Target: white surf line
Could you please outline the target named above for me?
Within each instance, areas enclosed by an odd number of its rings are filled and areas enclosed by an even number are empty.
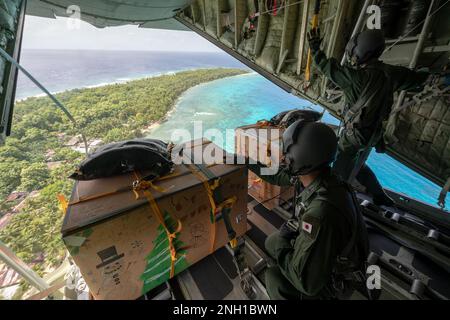
[[[138,80],[150,79],[162,76],[171,75],[176,75],[183,72],[200,70],[213,69],[238,69],[240,68],[226,67],[203,67],[199,68],[194,68],[180,69],[162,72],[150,73],[150,74],[135,76],[137,77],[117,78],[116,80],[109,82],[103,82],[95,84],[89,85],[83,85],[75,87],[71,87],[58,91],[54,91],[50,94],[58,94],[73,90],[86,89],[96,88],[103,87],[111,85],[119,84],[123,84]],[[45,97],[47,94],[38,93],[40,94],[31,95],[24,97],[15,100],[15,102],[20,102],[25,100],[29,98],[36,98]],[[232,77],[246,75],[248,74],[243,74],[241,75],[230,76]],[[249,74],[256,74],[256,72],[249,72]],[[209,82],[211,82],[222,79],[217,79],[215,80]],[[188,90],[197,86],[189,88]]]

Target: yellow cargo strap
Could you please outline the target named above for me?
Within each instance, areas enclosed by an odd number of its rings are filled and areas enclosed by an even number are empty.
[[[133,191],[135,194],[137,200],[139,197],[139,191],[142,191],[146,197],[149,203],[152,210],[158,219],[160,223],[163,227],[167,235],[168,239],[170,253],[171,257],[170,278],[174,276],[175,263],[177,259],[177,252],[173,242],[177,235],[182,229],[182,225],[181,221],[177,218],[177,229],[173,232],[171,232],[165,223],[164,217],[151,192],[150,193],[150,188],[153,188],[159,192],[165,192],[163,188],[155,186],[149,181],[142,180],[136,171],[134,173],[137,180],[133,185]]]
[[[235,249],[238,245],[238,241],[237,238],[235,238],[231,240],[230,239],[229,243],[231,247],[231,248]]]
[[[283,129],[283,127],[278,124],[271,124],[270,121],[266,120],[258,120],[255,127],[258,128],[264,128],[268,127],[275,128]]]
[[[215,215],[217,209],[215,201],[213,197],[213,193],[214,189],[218,187],[220,183],[219,184],[219,179],[214,180],[213,184],[211,186],[209,183],[208,179],[202,175],[198,169],[191,165],[187,165],[187,166],[195,176],[199,177],[198,178],[203,184],[207,193],[208,198],[211,206],[212,215],[211,232],[210,249],[210,253],[214,252],[215,239],[216,235]]]
[[[167,189],[161,187],[154,184],[150,181],[142,180],[141,179],[137,172],[133,172],[137,180],[136,180],[131,187],[122,188],[122,189],[110,192],[107,192],[80,199],[69,203],[63,195],[59,194],[57,197],[60,203],[60,206],[63,212],[66,213],[68,206],[89,201],[127,191],[133,191],[136,199],[139,199],[139,191],[142,191],[146,197],[152,209],[160,223],[163,227],[167,235],[169,243],[169,248],[171,255],[171,259],[170,278],[172,278],[174,274],[174,266],[177,259],[177,253],[172,241],[175,239],[177,233],[181,232],[182,228],[181,220],[177,219],[177,228],[174,232],[170,232],[165,223],[164,218],[154,198],[149,189],[153,189],[162,193],[167,192]],[[165,179],[173,177],[177,175],[173,174],[164,177]]]
[[[81,198],[79,200],[73,201],[67,204],[67,206],[75,205],[77,204],[86,202],[113,195],[127,191],[133,191],[133,192],[138,200],[139,196],[138,194],[135,190],[134,186],[130,186],[128,187],[122,188],[118,190],[107,192],[96,194],[94,195]],[[140,181],[140,186],[147,188],[151,187],[152,188],[157,191],[162,193],[167,191],[167,190],[161,187],[156,185],[149,181]]]
[[[262,128],[266,127],[270,125],[270,122],[267,120],[259,120],[258,122],[257,120],[256,127],[258,128]]]
[[[137,180],[133,185],[133,191],[136,197],[137,200],[139,197],[138,191],[143,191],[147,190],[151,188],[157,191],[157,192],[164,193],[168,190],[160,186],[158,186],[154,184],[150,181],[144,180]]]
[[[236,196],[233,196],[229,198],[222,202],[218,205],[216,205],[216,213],[223,210],[223,209],[227,208],[231,208],[237,200]]]
[[[71,202],[68,203],[68,206],[86,202],[113,195],[120,193],[129,191],[133,191],[133,186],[129,186],[117,190],[98,194],[81,198],[79,200]],[[183,176],[187,174],[187,172],[183,172],[185,173],[173,173],[154,179],[150,186],[151,187],[157,191],[162,192],[158,190],[165,190],[160,187],[155,185],[154,182],[157,182],[166,180],[174,178],[179,176]],[[211,165],[212,166],[215,164]]]
[[[251,180],[251,185],[250,183],[249,187],[252,187],[256,185],[261,183],[262,181],[262,179],[260,178],[255,179]]]
[[[67,211],[68,206],[68,202],[64,195],[58,193],[57,198],[60,204],[60,207],[63,213],[63,215],[65,215]]]
[[[178,225],[176,232],[171,233],[165,224],[162,214],[153,196],[149,190],[153,189],[158,192],[166,192],[168,190],[156,185],[150,181],[143,180],[138,176],[137,172],[133,172],[137,180],[136,180],[132,187],[127,187],[114,191],[98,194],[80,199],[66,204],[66,211],[68,206],[90,201],[127,191],[133,191],[136,199],[139,199],[139,191],[142,191],[146,197],[152,209],[165,230],[169,240],[169,247],[171,254],[171,270],[170,277],[173,277],[175,260],[177,260],[175,247],[173,245],[173,240],[182,229],[181,221],[177,219]],[[213,196],[213,192],[220,184],[219,179],[215,179],[212,186],[210,185],[207,178],[203,177],[199,170],[191,166],[187,166],[194,175],[196,175],[203,184],[207,192],[208,198],[211,205],[212,215],[213,223],[212,221],[211,244],[210,252],[214,252],[215,236],[216,232],[215,225],[215,214],[225,208],[231,208],[238,199],[234,196],[217,205]],[[160,181],[184,175],[186,173],[173,173],[156,179],[154,181]],[[236,245],[237,240],[233,238],[230,242],[230,246]],[[58,196],[58,198],[62,208],[62,203]],[[213,166],[214,164],[208,166]]]
[[[317,29],[319,25],[319,18],[320,4],[320,0],[316,0],[314,11],[314,15],[313,15],[311,24],[312,24],[311,28],[313,29]],[[305,73],[305,82],[309,82],[311,78],[311,73],[312,57],[311,48],[308,49],[307,63]]]
[[[225,208],[231,208],[237,200],[236,196],[231,197],[223,201],[222,203],[218,204],[215,203],[213,192],[216,188],[220,186],[220,178],[215,179],[212,184],[210,184],[208,178],[203,175],[203,173],[192,165],[186,165],[196,177],[197,176],[204,186],[211,206],[212,214],[211,232],[210,249],[210,253],[214,252],[215,239],[216,235],[216,222],[215,217],[218,212]],[[237,242],[236,238],[230,240],[230,245]]]

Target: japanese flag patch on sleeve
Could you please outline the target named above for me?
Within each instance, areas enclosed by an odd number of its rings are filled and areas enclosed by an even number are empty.
[[[302,229],[306,232],[310,234],[312,233],[313,225],[307,222],[303,221],[302,224]]]
[[[301,225],[302,232],[308,236],[313,239],[315,239],[319,231],[320,227],[320,220],[314,217],[310,216],[304,216]]]

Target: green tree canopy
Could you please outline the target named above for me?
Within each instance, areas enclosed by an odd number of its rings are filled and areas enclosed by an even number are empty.
[[[21,173],[22,167],[24,163],[10,159],[9,161],[4,161],[0,162],[0,197],[3,198],[7,196],[12,192],[20,185],[21,181]]]
[[[20,189],[24,191],[29,191],[38,190],[46,186],[50,177],[50,172],[45,163],[33,163],[28,166],[23,168],[20,173],[20,178],[21,182]]]
[[[36,197],[26,199],[26,204],[20,212],[14,215],[8,225],[0,231],[0,239],[4,242],[21,258],[30,263],[38,254],[45,254],[45,265],[36,265],[34,269],[42,271],[46,265],[56,265],[62,261],[65,252],[60,233],[63,216],[56,196],[61,193],[68,199],[74,182],[67,178],[84,156],[67,145],[69,139],[79,134],[60,110],[56,109],[51,100],[45,97],[33,97],[16,103],[13,121],[12,135],[7,139],[6,146],[0,147],[0,204],[12,191],[20,189],[26,191],[40,190]],[[117,84],[94,88],[70,90],[56,95],[72,113],[89,140],[100,139],[104,143],[132,138],[140,137],[144,128],[156,121],[162,120],[175,104],[179,96],[187,89],[198,84],[225,77],[241,74],[246,71],[233,69],[204,69],[132,81],[124,84]],[[50,171],[45,163],[47,151],[54,152],[52,160],[62,162]]]

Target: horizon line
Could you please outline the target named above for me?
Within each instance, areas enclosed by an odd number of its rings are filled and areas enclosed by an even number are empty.
[[[21,49],[24,50],[41,50],[62,51],[109,51],[130,52],[161,52],[182,53],[215,53],[226,54],[226,52],[221,50],[217,51],[192,51],[188,50],[184,51],[176,50],[149,50],[133,49],[129,50],[117,49],[93,49],[75,48],[77,49],[69,48],[29,48],[25,47]]]

